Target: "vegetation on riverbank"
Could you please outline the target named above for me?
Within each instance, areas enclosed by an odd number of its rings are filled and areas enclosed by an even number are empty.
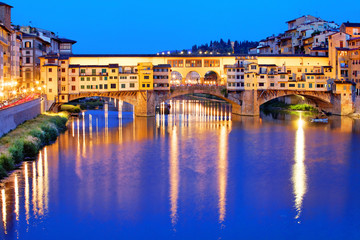
[[[285,112],[300,111],[304,111],[309,112],[314,114],[318,114],[319,112],[320,111],[316,108],[310,105],[306,104],[287,104],[283,102],[277,101],[271,101],[262,105],[261,108],[264,112]]]
[[[34,119],[25,122],[12,131],[0,138],[0,179],[6,177],[9,172],[15,169],[18,164],[25,160],[35,158],[41,148],[55,141],[60,134],[66,130],[66,125],[68,118],[68,114],[63,112],[52,114],[48,113],[40,115]]]
[[[76,101],[70,102],[61,106],[61,110],[63,111],[67,111],[71,113],[78,113],[82,111],[80,110],[91,110],[103,107],[104,103],[104,101],[103,100],[93,99],[89,99],[91,100],[83,101]]]

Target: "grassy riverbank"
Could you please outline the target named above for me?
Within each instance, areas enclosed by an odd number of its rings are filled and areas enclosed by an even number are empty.
[[[70,102],[61,106],[61,110],[63,111],[67,111],[71,113],[78,113],[82,110],[91,110],[103,107],[104,103],[104,101],[103,100],[93,99],[89,99],[91,100],[81,101],[83,102],[76,101]]]
[[[61,132],[65,131],[68,118],[68,114],[63,112],[54,114],[48,113],[40,115],[34,119],[25,122],[12,131],[0,138],[0,179],[6,177],[8,173],[16,168],[22,161],[35,158],[41,148],[55,141]]]
[[[261,106],[262,110],[266,112],[287,112],[287,113],[295,111],[305,111],[313,114],[317,114],[320,112],[316,108],[310,105],[306,104],[287,104],[283,102],[277,101],[271,101],[267,103],[266,103]]]

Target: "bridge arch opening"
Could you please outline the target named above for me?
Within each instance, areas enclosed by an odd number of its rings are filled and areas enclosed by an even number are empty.
[[[180,73],[177,71],[172,71],[171,74],[170,85],[173,86],[177,86],[181,85],[183,77],[182,77],[181,73]]]
[[[214,71],[207,71],[209,72],[205,73],[204,78],[204,83],[210,85],[220,85],[220,78],[218,74]]]
[[[199,73],[195,71],[191,71],[186,75],[185,84],[193,84],[191,85],[200,84],[201,82],[201,77]]]
[[[303,94],[290,94],[286,95],[280,96],[265,100],[261,98],[259,104],[260,109],[264,110],[268,110],[272,108],[278,109],[281,108],[286,108],[292,105],[295,106],[290,110],[302,110],[311,111],[315,109],[320,112],[329,112],[333,105],[333,104],[326,100],[320,97]]]
[[[130,112],[134,111],[135,105],[135,104],[131,102],[121,98],[114,96],[113,96],[112,96],[90,95],[92,96],[72,96],[69,100],[68,102],[62,102],[54,103],[50,108],[50,110],[59,111],[62,107],[64,105],[71,105],[78,106],[83,110],[92,110],[101,109],[104,107],[105,103],[108,103],[112,110],[116,110],[119,111],[121,106],[121,111],[126,112]]]

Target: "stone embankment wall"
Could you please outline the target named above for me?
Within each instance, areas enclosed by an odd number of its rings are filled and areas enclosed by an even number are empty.
[[[355,106],[355,111],[356,113],[360,113],[360,96],[358,96],[356,97]]]
[[[39,98],[28,102],[5,109],[1,110],[0,111],[0,137],[12,130],[14,129],[20,124],[26,121],[34,118],[38,115],[43,112],[44,108],[44,106],[42,106],[44,101]]]

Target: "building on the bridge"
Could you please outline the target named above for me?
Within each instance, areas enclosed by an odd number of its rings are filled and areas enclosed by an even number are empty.
[[[233,65],[225,65],[225,70],[227,73],[227,87],[229,91],[258,90],[293,90],[326,91],[331,90],[331,83],[335,80],[334,73],[331,66],[328,66],[328,58],[326,57],[295,56],[287,55],[271,55],[265,56],[259,55],[257,56],[252,56],[236,57],[236,63]]]
[[[69,55],[49,54],[40,58],[41,64],[41,81],[45,83],[47,96],[50,101],[68,102],[70,94],[89,93],[115,92],[124,91],[128,92],[141,90],[170,91],[170,64],[160,64],[154,65],[150,62],[138,62],[136,66],[127,64],[122,66],[118,63],[114,63],[95,65],[71,64],[71,58]]]

